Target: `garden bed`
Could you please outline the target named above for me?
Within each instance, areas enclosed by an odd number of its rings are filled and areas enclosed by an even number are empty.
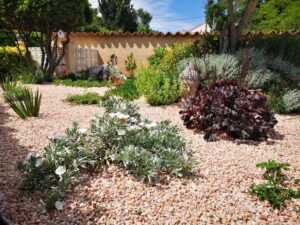
[[[285,137],[281,140],[273,140],[256,145],[237,144],[229,141],[221,141],[210,143],[205,142],[201,135],[185,128],[179,114],[178,106],[156,107],[151,107],[142,98],[136,101],[143,117],[156,121],[168,120],[179,127],[194,153],[194,157],[197,161],[193,177],[180,179],[173,178],[155,186],[150,186],[136,179],[124,170],[111,166],[98,173],[92,174],[85,173],[81,178],[81,182],[66,197],[65,210],[47,213],[44,206],[40,201],[39,194],[24,195],[17,188],[21,182],[21,175],[16,169],[17,162],[25,159],[29,152],[39,152],[48,142],[48,137],[57,134],[63,134],[65,129],[71,126],[74,121],[78,122],[81,127],[88,128],[96,113],[103,113],[103,109],[96,106],[80,106],[67,103],[63,100],[69,95],[85,93],[87,89],[49,85],[33,86],[38,87],[43,95],[40,118],[24,120],[19,119],[0,97],[0,211],[9,219],[18,224],[121,224],[180,224],[246,224],[295,224],[300,224],[300,200],[287,201],[287,207],[281,211],[272,209],[267,203],[260,202],[254,197],[247,193],[252,183],[260,182],[262,172],[255,167],[256,163],[272,159],[290,163],[292,170],[288,172],[289,175],[299,177],[300,165],[300,116],[276,116],[278,123],[275,129]],[[90,88],[88,92],[95,92],[103,95],[108,88]]]

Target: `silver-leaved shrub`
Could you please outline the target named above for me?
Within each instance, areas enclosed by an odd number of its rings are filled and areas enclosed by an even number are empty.
[[[160,180],[161,174],[180,177],[191,173],[194,163],[191,156],[191,152],[186,150],[186,144],[184,139],[180,136],[177,128],[170,125],[168,121],[157,123],[142,119],[135,104],[113,97],[102,103],[102,105],[105,109],[105,113],[96,117],[92,122],[91,128],[88,130],[79,128],[76,123],[73,128],[67,130],[65,136],[51,138],[49,144],[45,148],[41,156],[29,155],[26,160],[19,165],[19,169],[24,173],[25,177],[22,187],[26,190],[34,191],[37,190],[42,192],[48,209],[62,209],[64,196],[72,184],[76,184],[81,171],[88,169],[96,169],[104,165],[115,164],[127,169],[130,173],[146,182],[154,183]]]

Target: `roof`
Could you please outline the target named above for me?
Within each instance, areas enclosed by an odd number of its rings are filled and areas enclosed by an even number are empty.
[[[182,37],[189,36],[193,37],[194,36],[199,36],[203,34],[199,32],[179,32],[173,33],[169,32],[165,33],[161,32],[149,32],[151,33],[136,32],[132,33],[128,32],[104,32],[106,33],[100,32],[72,32],[71,35],[82,36],[100,36],[105,37],[110,36],[117,36],[121,37],[130,36],[147,36],[151,37],[155,36],[160,37],[171,36],[175,37],[182,36]]]
[[[190,30],[191,33],[198,33],[196,32],[200,33],[204,33],[212,31],[211,30],[208,24],[206,23],[202,23],[198,25]]]

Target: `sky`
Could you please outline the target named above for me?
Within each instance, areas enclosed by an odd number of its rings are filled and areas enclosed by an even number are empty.
[[[204,22],[204,8],[207,0],[132,0],[133,5],[137,9],[142,8],[151,13],[153,17],[151,24],[152,29],[164,32],[188,31],[200,24]],[[90,0],[90,1],[94,7],[97,7],[97,0]]]

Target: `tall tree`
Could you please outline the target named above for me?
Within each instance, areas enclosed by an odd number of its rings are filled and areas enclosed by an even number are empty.
[[[248,27],[251,17],[255,11],[258,4],[260,0],[218,0],[216,1],[208,1],[206,12],[206,16],[208,23],[210,23],[215,30],[221,32],[222,42],[222,51],[234,51],[236,50],[242,34]]]
[[[137,14],[131,2],[131,0],[98,0],[99,6],[99,12],[100,12],[103,23],[104,26],[108,29],[114,31],[133,32],[137,31],[137,25],[138,27],[137,18]]]
[[[19,38],[21,38],[27,49],[28,47],[32,33],[37,33],[39,40],[39,46],[42,52],[42,64],[41,66],[44,72],[51,78],[56,68],[60,63],[64,56],[66,47],[69,42],[69,38],[70,32],[75,31],[84,24],[90,22],[91,16],[89,15],[90,11],[90,6],[87,0],[54,0],[0,0],[0,17],[5,21],[4,25],[8,30],[17,31]],[[61,30],[65,32],[65,37],[60,39],[59,35]]]
[[[149,32],[151,31],[150,24],[151,20],[152,22],[152,17],[150,13],[142,9],[138,9],[137,11],[138,21],[138,26],[137,30],[140,32]]]

